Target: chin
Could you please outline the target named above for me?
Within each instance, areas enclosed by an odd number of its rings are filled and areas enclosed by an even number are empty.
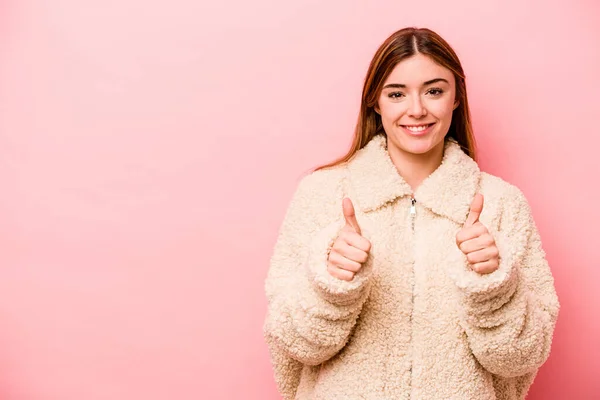
[[[431,143],[431,140],[426,140],[411,138],[407,140],[401,142],[400,148],[405,152],[417,155],[427,154],[431,151],[436,147],[435,143]]]
[[[416,146],[410,146],[408,147],[403,149],[405,152],[416,155],[421,155],[429,153],[432,149],[432,147]]]

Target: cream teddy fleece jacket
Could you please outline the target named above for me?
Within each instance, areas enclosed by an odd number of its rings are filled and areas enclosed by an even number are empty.
[[[398,173],[387,152],[385,135],[377,135],[347,163],[331,169],[317,171],[303,178],[292,199],[280,230],[265,284],[268,306],[264,330],[278,388],[285,400],[367,400],[402,399],[511,400],[524,398],[538,369],[548,357],[559,306],[553,280],[528,203],[520,190],[499,178],[480,171],[477,164],[451,138],[446,141],[442,164],[413,192]],[[327,272],[327,254],[344,222],[342,200],[345,195],[352,199],[362,234],[373,243],[369,258],[351,282],[339,280]],[[455,236],[465,222],[474,195],[478,191],[484,195],[485,203],[480,219],[494,237],[500,253],[500,269],[488,275],[481,275],[469,269],[466,257],[457,246]],[[411,193],[417,201],[411,213]]]

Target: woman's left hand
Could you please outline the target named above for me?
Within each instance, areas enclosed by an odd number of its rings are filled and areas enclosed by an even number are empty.
[[[497,270],[499,266],[499,252],[494,239],[485,226],[479,221],[479,217],[483,209],[483,195],[477,192],[471,205],[468,217],[463,227],[456,235],[456,243],[460,250],[465,254],[472,269],[478,273],[483,274],[488,274]]]

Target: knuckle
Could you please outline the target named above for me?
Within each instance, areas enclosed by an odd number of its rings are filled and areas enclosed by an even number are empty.
[[[342,268],[346,269],[344,270],[352,271],[356,270],[356,267],[358,263],[354,260],[354,257],[350,258],[348,258],[344,259],[343,265]]]
[[[336,263],[338,268],[342,270],[346,270],[348,269],[349,261],[348,259],[342,257],[339,261],[339,262]]]
[[[361,255],[361,259],[360,262],[363,263],[367,262],[368,258],[368,254],[367,252],[363,252]]]
[[[343,270],[338,268],[336,271],[336,273],[335,277],[342,280],[347,280],[348,275],[347,275],[346,271]]]
[[[366,252],[370,252],[372,245],[370,241],[365,239],[364,251]]]
[[[333,250],[329,253],[328,259],[330,262],[334,262],[338,257],[338,254],[336,250],[335,249],[331,249]]]
[[[342,238],[340,237],[338,237],[334,242],[332,246],[332,251],[339,251],[343,244],[344,243]]]
[[[339,278],[340,279],[347,281],[353,280],[352,279],[354,275],[351,271],[340,269]]]
[[[339,237],[334,241],[332,248],[332,251],[339,250],[343,242],[342,243],[343,238],[342,240],[341,236],[337,236]]]
[[[337,269],[332,263],[328,263],[327,267],[327,271],[330,275],[335,276],[337,275]]]
[[[350,267],[350,271],[354,273],[358,272],[361,268],[362,266],[359,262],[353,261]]]
[[[361,237],[358,233],[354,232],[349,232],[348,235],[348,243],[360,243],[361,239],[360,239]]]
[[[345,233],[342,238],[342,242],[344,245],[348,245],[352,242],[352,238],[354,233],[352,232],[345,232]]]

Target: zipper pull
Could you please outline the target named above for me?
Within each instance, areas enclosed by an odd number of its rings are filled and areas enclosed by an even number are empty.
[[[413,196],[413,198],[411,198],[411,206],[410,213],[411,215],[415,215],[416,214],[416,210],[415,203],[416,205],[416,200]]]

